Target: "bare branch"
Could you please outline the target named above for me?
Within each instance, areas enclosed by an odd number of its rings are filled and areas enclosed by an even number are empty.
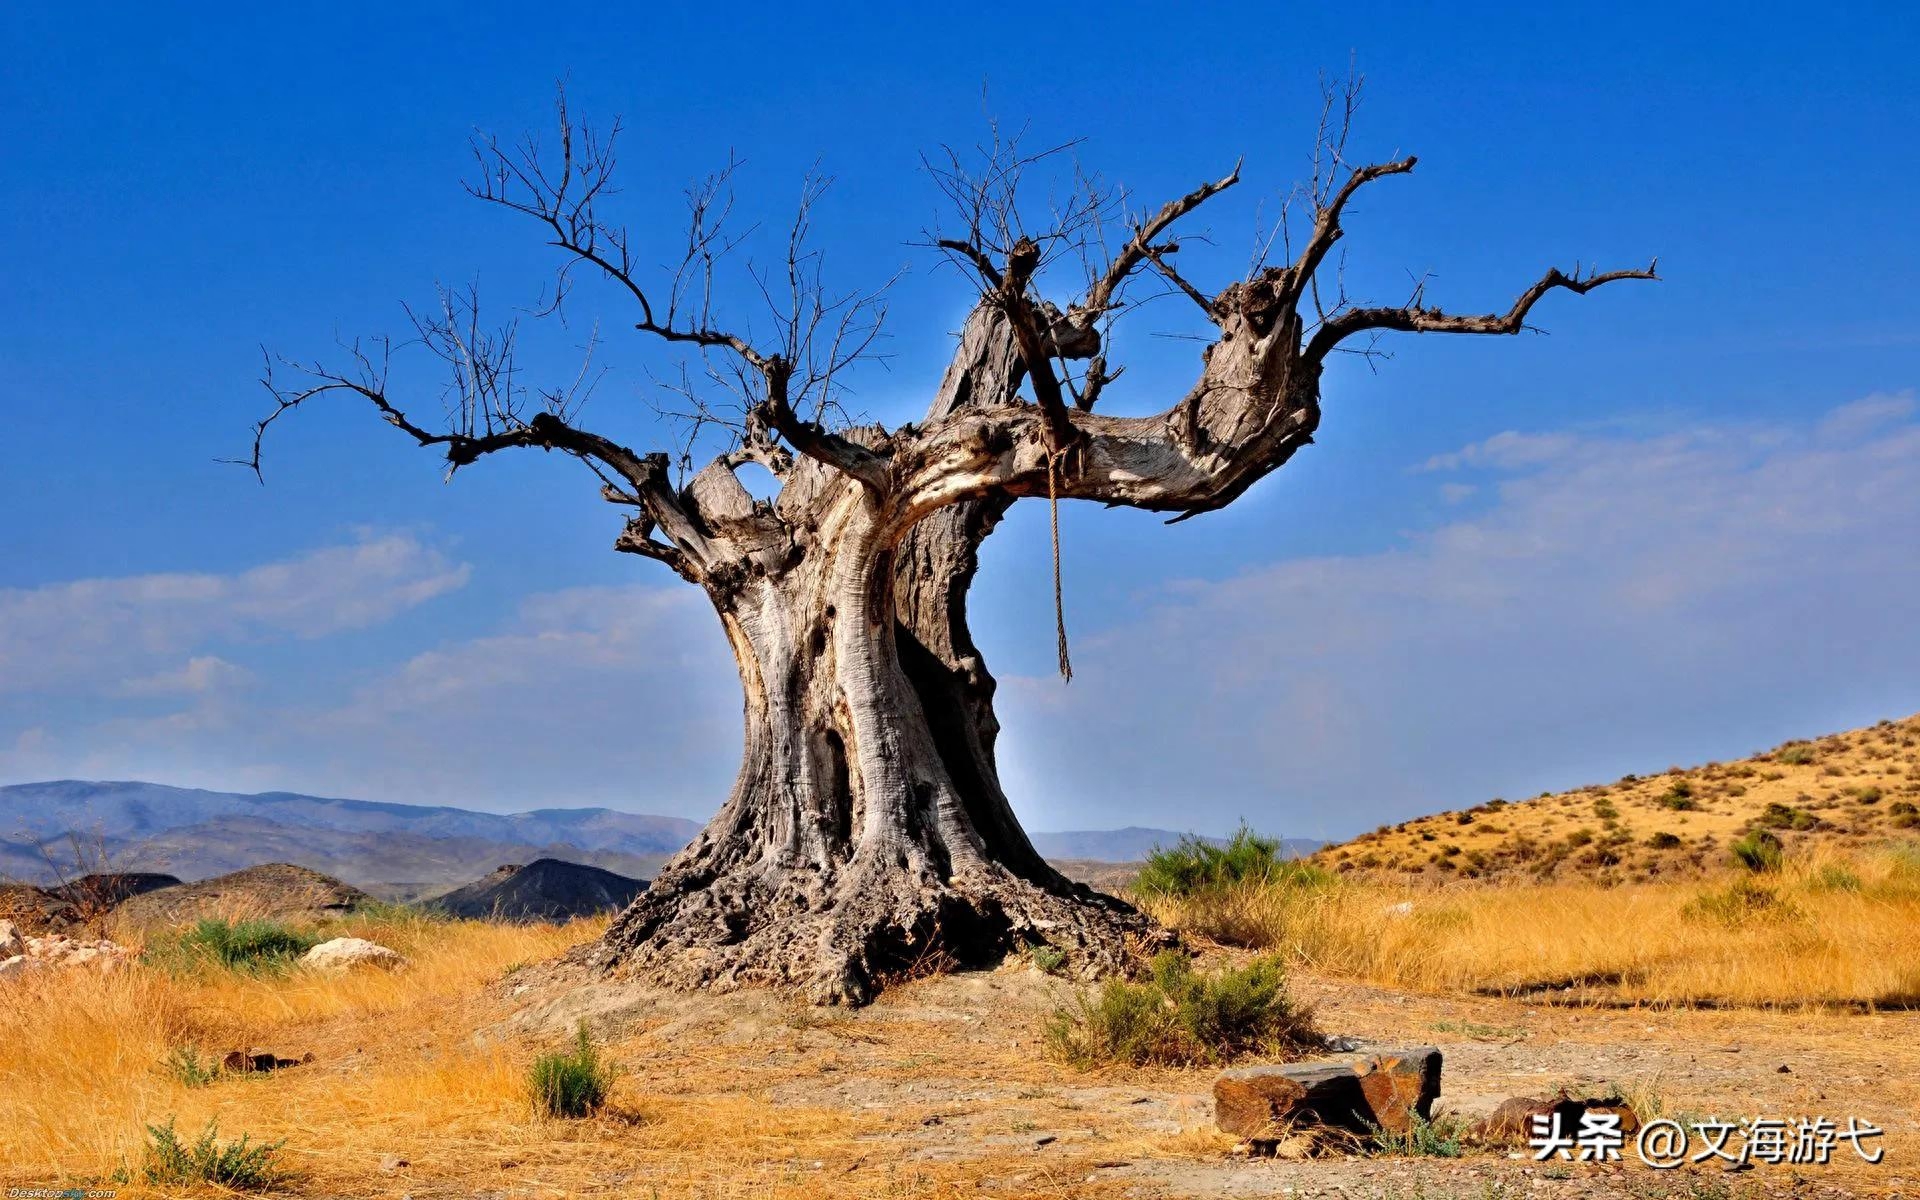
[[[1395,161],[1364,166],[1351,172],[1341,187],[1325,204],[1317,206],[1313,229],[1291,271],[1297,289],[1311,280],[1328,253],[1344,234],[1341,218],[1348,202],[1361,187],[1383,177],[1410,173],[1417,164],[1417,157],[1409,156]]]
[[[1379,330],[1481,334],[1517,334],[1527,327],[1524,322],[1532,307],[1548,292],[1559,287],[1581,295],[1605,284],[1622,280],[1657,280],[1657,259],[1645,269],[1615,271],[1581,276],[1577,268],[1572,276],[1554,268],[1519,296],[1505,314],[1454,315],[1416,303],[1401,307],[1372,307],[1352,309],[1325,322],[1308,343],[1302,356],[1309,362],[1318,363],[1345,339],[1364,331]]]
[[[1143,262],[1177,250],[1177,244],[1155,245],[1156,241],[1176,222],[1209,199],[1239,182],[1241,164],[1237,162],[1229,176],[1206,184],[1164,205],[1153,217],[1137,226],[1133,236],[1090,289],[1085,300],[1075,307],[1089,313],[1104,313],[1117,304],[1124,282]]]

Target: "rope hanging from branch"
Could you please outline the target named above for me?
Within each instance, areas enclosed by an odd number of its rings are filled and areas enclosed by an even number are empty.
[[[1065,451],[1048,451],[1048,476],[1051,525],[1053,583],[1056,618],[1058,668],[1064,681],[1070,682],[1073,674],[1069,653],[1068,636],[1064,616],[1062,573],[1058,510],[1057,467]]]

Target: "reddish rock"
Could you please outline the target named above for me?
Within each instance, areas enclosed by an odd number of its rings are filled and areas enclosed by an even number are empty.
[[[1620,1131],[1630,1139],[1641,1128],[1638,1116],[1622,1098],[1587,1099],[1573,1098],[1564,1089],[1552,1098],[1514,1097],[1507,1100],[1475,1127],[1474,1134],[1478,1140],[1492,1144],[1522,1144],[1532,1136],[1534,1117],[1559,1115],[1561,1131],[1570,1136],[1578,1131],[1584,1114],[1611,1114],[1620,1117]]]
[[[1367,1134],[1374,1127],[1400,1132],[1409,1129],[1415,1116],[1430,1118],[1432,1104],[1439,1094],[1442,1057],[1438,1048],[1422,1047],[1343,1062],[1319,1062],[1243,1068],[1222,1073],[1214,1085],[1217,1125],[1225,1132],[1252,1141],[1273,1141],[1298,1125],[1327,1125]]]

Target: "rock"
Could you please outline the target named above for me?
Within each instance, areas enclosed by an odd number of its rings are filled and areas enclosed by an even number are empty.
[[[304,964],[315,969],[333,971],[342,971],[364,966],[392,969],[406,965],[408,960],[396,951],[361,938],[343,937],[323,942],[310,949],[301,959]]]
[[[380,1167],[382,1172],[392,1174],[410,1166],[409,1160],[395,1154],[386,1154],[381,1158]]]
[[[88,966],[102,970],[110,970],[137,957],[133,950],[107,939],[77,940],[57,934],[25,938],[22,953],[40,965],[70,967]]]
[[[26,955],[15,955],[0,961],[0,980],[17,978],[45,967],[44,962]]]
[[[1217,1126],[1226,1133],[1254,1141],[1274,1141],[1284,1137],[1293,1126],[1320,1124],[1366,1134],[1372,1126],[1402,1133],[1411,1127],[1414,1115],[1426,1120],[1440,1091],[1442,1056],[1437,1048],[1424,1047],[1383,1053],[1351,1062],[1318,1062],[1242,1068],[1223,1073],[1214,1084]]]
[[[1572,1135],[1580,1128],[1582,1117],[1588,1113],[1617,1115],[1620,1119],[1620,1132],[1630,1138],[1640,1130],[1638,1114],[1621,1098],[1587,1099],[1573,1098],[1564,1089],[1552,1098],[1514,1097],[1505,1101],[1473,1130],[1475,1139],[1495,1145],[1525,1143],[1532,1134],[1534,1117],[1558,1114],[1563,1134]]]
[[[26,954],[26,944],[12,921],[0,920],[0,961]]]

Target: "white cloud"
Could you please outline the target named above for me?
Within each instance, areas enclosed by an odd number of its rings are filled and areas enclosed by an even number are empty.
[[[1900,422],[1910,418],[1916,410],[1916,398],[1913,388],[1896,392],[1879,392],[1836,408],[1821,421],[1818,432],[1826,440],[1844,440],[1865,435],[1883,426]]]
[[[466,584],[470,569],[406,534],[373,536],[232,574],[176,573],[81,580],[27,589],[0,589],[0,692],[93,692],[160,687],[160,673],[215,640],[248,641],[272,637],[306,639],[371,626]],[[204,678],[218,670],[210,662],[198,668]],[[191,662],[180,680],[190,685]]]
[[[195,655],[179,668],[125,681],[115,689],[117,694],[130,697],[143,697],[177,695],[196,695],[247,687],[253,680],[253,673],[216,655]]]
[[[723,800],[738,762],[740,694],[719,622],[701,594],[690,586],[575,588],[533,595],[494,632],[425,649],[396,664],[370,667],[322,689],[309,677],[290,687],[265,687],[219,656],[198,654],[181,666],[115,684],[109,694],[120,706],[93,698],[73,707],[56,733],[0,741],[0,780],[49,777],[140,778],[215,788],[275,789],[488,808],[607,803],[639,810],[706,815]]]
[[[1540,465],[1552,461],[1573,449],[1579,443],[1575,435],[1566,433],[1532,434],[1507,430],[1454,452],[1431,457],[1422,465],[1425,471],[1447,471],[1465,468],[1484,467],[1509,469]]]
[[[1653,436],[1507,433],[1429,462],[1434,469],[1487,468],[1497,491],[1491,507],[1375,554],[1290,560],[1224,580],[1166,586],[1124,621],[1075,642],[1075,683],[1013,678],[1003,692],[1003,757],[1013,795],[1098,795],[1104,824],[1181,814],[1202,828],[1221,829],[1241,814],[1293,834],[1337,834],[1434,808],[1667,766],[1672,756],[1749,753],[1772,740],[1920,709],[1920,629],[1911,607],[1920,586],[1920,432],[1909,403],[1877,397],[1801,427],[1713,425]],[[1096,746],[1061,729],[1101,729]]]

